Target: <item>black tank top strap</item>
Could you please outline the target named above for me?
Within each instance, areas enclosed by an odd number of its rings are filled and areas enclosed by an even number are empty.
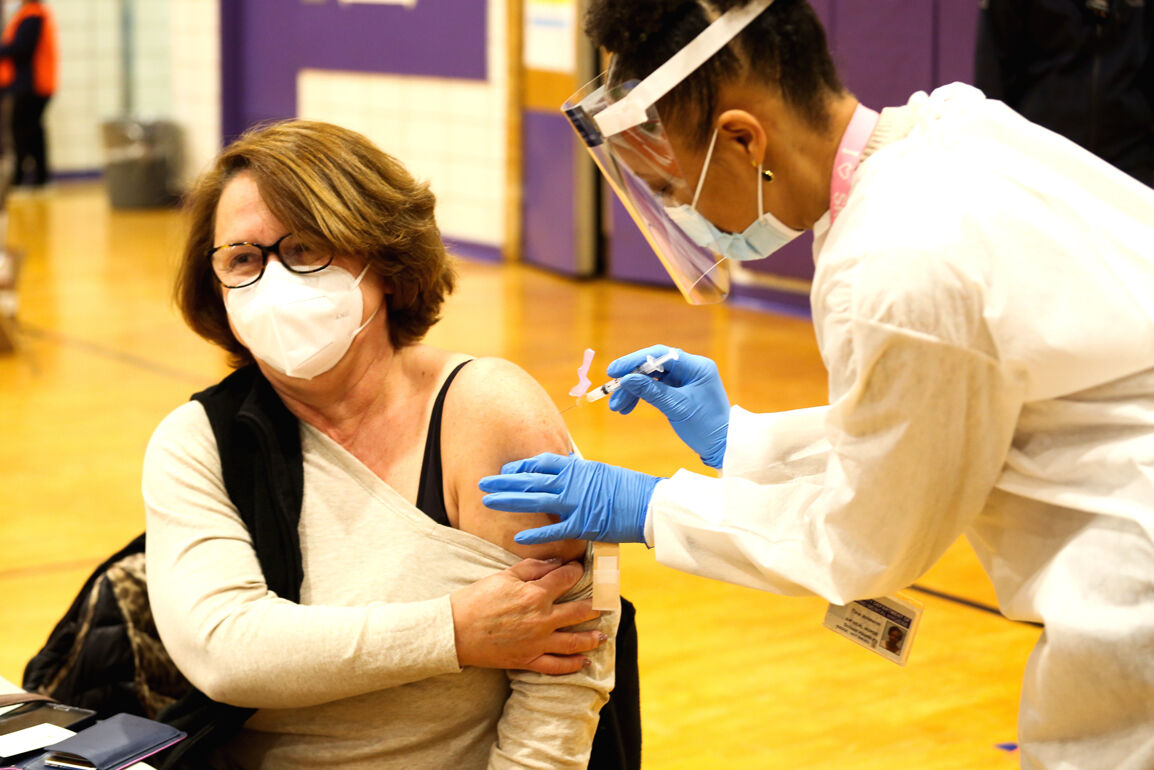
[[[430,419],[421,472],[416,506],[423,512],[436,522],[444,526],[451,526],[445,506],[441,449],[441,427],[445,397],[452,382],[461,369],[473,359],[457,365],[445,380],[435,400]]]

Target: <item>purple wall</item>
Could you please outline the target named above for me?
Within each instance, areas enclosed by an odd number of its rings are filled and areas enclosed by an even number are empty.
[[[524,167],[523,178],[523,209],[522,255],[527,262],[571,275],[577,272],[575,200],[577,189],[575,164],[577,160],[575,134],[567,119],[562,114],[525,110],[523,114],[522,141]]]
[[[632,282],[673,286],[673,282],[617,196],[606,185],[604,194],[610,203],[606,209],[611,219],[607,242],[610,252],[610,272],[614,278]],[[640,258],[628,259],[621,259],[621,255],[635,255]]]
[[[936,4],[936,18],[935,39],[937,43],[934,78],[935,86],[956,82],[973,83],[974,55],[979,15],[977,2],[956,0],[942,0]]]
[[[255,123],[296,116],[296,80],[299,69],[312,68],[477,79],[486,79],[486,50],[487,4],[481,0],[421,0],[413,7],[368,4],[308,3],[301,0],[220,0],[222,56],[222,128],[226,141]]]

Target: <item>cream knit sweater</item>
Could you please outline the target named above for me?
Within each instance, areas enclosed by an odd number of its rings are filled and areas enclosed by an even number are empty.
[[[436,524],[332,440],[303,422],[304,492],[299,529],[304,571],[299,605],[277,597],[266,586],[247,531],[224,490],[215,439],[201,404],[191,401],[172,412],[155,431],[146,454],[143,479],[148,535],[149,592],[160,635],[178,666],[195,685],[219,701],[258,709],[239,736],[221,753],[222,764],[245,768],[313,768],[321,766],[368,769],[585,768],[600,709],[613,685],[616,611],[582,628],[600,627],[611,639],[589,655],[593,663],[577,674],[553,677],[524,672],[458,667],[449,593],[519,561],[516,555],[468,533]],[[567,598],[591,595],[589,570]]]

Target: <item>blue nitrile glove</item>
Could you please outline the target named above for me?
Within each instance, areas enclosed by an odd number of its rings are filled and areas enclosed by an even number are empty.
[[[645,542],[644,534],[646,515],[658,478],[634,471],[576,457],[545,453],[535,457],[505,464],[499,475],[482,478],[478,486],[486,494],[482,503],[491,509],[512,512],[542,512],[560,516],[562,520],[555,524],[520,532],[515,537],[516,543],[535,544],[568,539],[581,539],[611,542]]]
[[[655,345],[620,358],[610,364],[607,371],[610,377],[620,378],[620,388],[610,396],[609,409],[628,415],[636,405],[639,398],[648,402],[665,414],[676,433],[709,467],[720,468],[725,456],[730,405],[716,365],[711,359],[681,352],[678,359],[664,362],[664,372],[656,375],[628,374],[646,361],[647,356],[659,357],[671,349],[665,345]]]

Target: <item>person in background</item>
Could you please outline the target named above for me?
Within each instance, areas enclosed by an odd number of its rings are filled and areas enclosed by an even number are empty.
[[[998,99],[1032,121],[1061,134],[1148,185],[1154,185],[1154,13],[1142,0],[982,0],[975,60],[975,83],[989,98]]]
[[[15,157],[15,166],[12,182],[17,186],[26,184],[39,187],[48,181],[47,150],[43,125],[43,113],[56,88],[57,60],[57,36],[53,13],[40,0],[25,0],[6,26],[0,41],[0,86],[9,97],[10,124]],[[25,170],[30,161],[32,169]]]

